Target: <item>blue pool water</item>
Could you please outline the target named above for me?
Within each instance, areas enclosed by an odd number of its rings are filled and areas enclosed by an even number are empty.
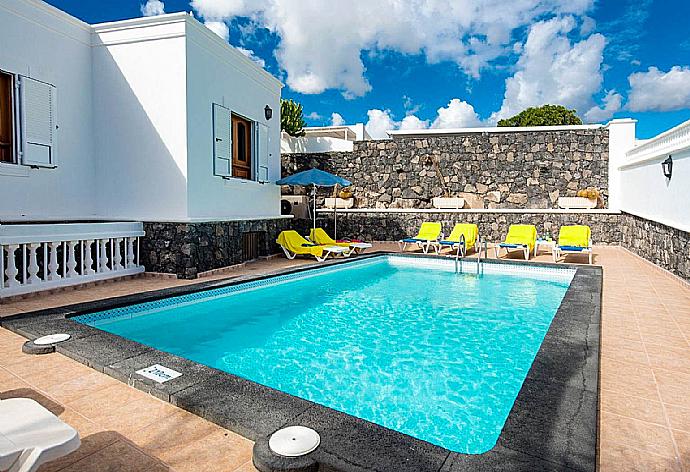
[[[414,258],[382,257],[354,263],[346,269],[320,269],[315,276],[282,277],[274,283],[249,284],[248,289],[236,288],[211,292],[215,296],[197,295],[82,316],[77,321],[313,401],[458,452],[478,454],[493,448],[527,373],[572,278],[572,271],[535,276],[489,274],[479,277],[469,274],[454,274],[451,262],[447,267],[419,267]]]

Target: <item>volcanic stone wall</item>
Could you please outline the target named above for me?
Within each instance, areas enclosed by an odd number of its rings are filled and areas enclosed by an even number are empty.
[[[602,193],[602,206],[606,206],[608,195],[608,128],[584,129],[585,130],[472,133],[464,135],[416,138],[397,138],[389,140],[355,142],[353,152],[340,152],[309,154],[283,154],[283,176],[311,167],[320,168],[352,180],[357,208],[432,208],[431,198],[446,194],[464,197],[472,208],[557,208],[558,196],[575,196],[579,189],[594,187]]]

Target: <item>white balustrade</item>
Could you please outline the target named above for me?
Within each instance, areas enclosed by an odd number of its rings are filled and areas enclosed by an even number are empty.
[[[144,234],[142,223],[76,223],[74,224],[34,224],[0,225],[0,298],[12,296],[94,281],[131,275],[143,272],[145,268],[139,264],[139,240]]]
[[[689,120],[633,148],[626,153],[626,162],[622,164],[622,168],[632,166],[643,163],[647,161],[661,159],[673,154],[690,148],[690,120]]]

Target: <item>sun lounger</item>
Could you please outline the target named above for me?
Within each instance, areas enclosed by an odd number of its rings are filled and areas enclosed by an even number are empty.
[[[593,258],[591,234],[591,230],[588,226],[580,225],[574,225],[572,226],[564,226],[560,228],[558,242],[553,249],[553,259],[555,263],[564,253],[579,254],[588,254],[589,265],[593,263]]]
[[[448,237],[438,242],[440,246],[450,247],[454,249],[464,241],[464,247],[460,248],[462,257],[463,256],[478,243],[479,239],[478,228],[476,224],[456,224]]]
[[[276,242],[281,246],[287,258],[292,260],[298,255],[314,256],[318,262],[322,262],[332,255],[334,256],[339,255],[346,257],[350,255],[351,250],[347,247],[332,245],[319,245],[309,241],[293,230],[288,230],[280,233]]]
[[[441,232],[441,223],[433,222],[423,222],[418,233],[415,237],[403,239],[399,241],[399,246],[401,251],[405,251],[408,244],[416,244],[422,249],[425,254],[428,253],[429,249],[433,247],[437,248],[438,239]]]
[[[531,252],[536,252],[536,240],[537,234],[535,226],[531,225],[511,225],[504,242],[500,243],[495,246],[495,254],[498,259],[501,247],[506,250],[506,255],[510,250],[517,249],[522,250],[524,253],[525,260],[528,260]]]
[[[80,440],[78,432],[58,418],[48,410],[32,399],[24,398],[11,398],[4,400],[0,400],[0,470],[8,470],[12,472],[32,472],[38,469],[40,465],[64,456],[78,449],[80,445]]]
[[[359,254],[372,247],[370,243],[360,241],[338,240],[339,241],[334,240],[321,228],[313,228],[310,232],[309,239],[316,244],[330,246],[338,246],[350,248],[357,254]]]

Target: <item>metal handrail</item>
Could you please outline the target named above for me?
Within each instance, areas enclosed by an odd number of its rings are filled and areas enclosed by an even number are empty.
[[[465,255],[465,250],[466,244],[464,234],[461,234],[456,252],[455,261],[455,273],[458,274],[459,272],[458,268],[459,262],[460,254],[462,251],[462,256],[464,259]],[[461,274],[462,270],[460,270]]]

